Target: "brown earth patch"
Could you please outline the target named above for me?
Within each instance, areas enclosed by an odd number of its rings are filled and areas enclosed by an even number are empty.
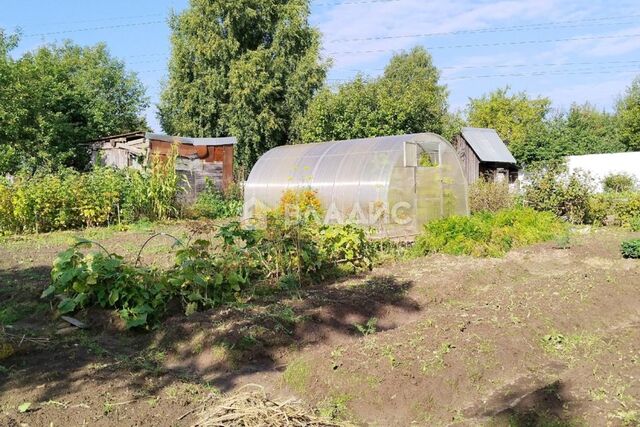
[[[189,425],[196,420],[196,408],[244,385],[257,382],[276,398],[298,397],[317,407],[322,415],[370,425],[532,425],[581,423],[588,425],[635,425],[640,409],[640,298],[640,265],[635,261],[620,258],[619,243],[634,234],[614,229],[598,229],[574,238],[569,249],[555,249],[552,243],[515,250],[500,260],[437,255],[406,261],[388,263],[363,276],[307,288],[296,294],[276,294],[243,304],[186,317],[178,312],[150,333],[123,331],[111,314],[91,309],[80,316],[91,325],[87,331],[68,330],[60,335],[62,327],[38,298],[48,279],[48,266],[57,252],[68,245],[71,232],[4,241],[0,246],[0,307],[19,306],[32,311],[6,329],[17,354],[0,361],[0,425],[62,425]],[[157,229],[117,232],[95,231],[101,243],[132,252]],[[155,242],[144,262],[151,262],[171,253],[166,244]],[[178,235],[190,232],[183,224],[164,225]],[[25,402],[33,403],[29,412],[19,413],[16,407]]]

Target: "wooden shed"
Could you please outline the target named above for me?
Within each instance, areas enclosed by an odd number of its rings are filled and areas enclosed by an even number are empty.
[[[177,144],[178,157],[176,161],[176,169],[183,176],[188,184],[186,198],[193,198],[196,194],[204,189],[207,178],[224,191],[233,180],[233,152],[236,141],[235,137],[211,138],[200,138],[180,137],[144,132],[131,132],[131,133],[109,136],[90,142],[92,155],[92,163],[120,168],[132,167],[141,169],[154,155],[167,156],[171,152],[173,144]]]
[[[455,136],[452,144],[455,148],[463,166],[463,170],[468,183],[472,183],[483,177],[490,181],[503,181],[514,184],[518,177],[518,169],[515,159],[504,142],[494,129],[464,127],[459,135]]]

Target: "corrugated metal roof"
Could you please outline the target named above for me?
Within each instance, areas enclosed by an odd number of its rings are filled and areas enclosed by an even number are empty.
[[[462,129],[462,136],[468,143],[481,161],[490,162],[511,163],[515,164],[516,160],[510,152],[505,144],[494,129],[466,127]]]
[[[146,133],[145,136],[147,139],[151,139],[170,142],[174,142],[178,141],[182,143],[197,146],[211,146],[228,145],[232,145],[236,144],[237,140],[235,137],[202,138],[181,137],[165,135],[163,134]]]

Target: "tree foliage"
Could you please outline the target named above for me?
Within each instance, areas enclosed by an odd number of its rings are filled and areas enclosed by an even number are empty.
[[[241,167],[250,168],[260,155],[269,149],[289,142],[291,122],[303,113],[314,93],[323,83],[328,65],[319,60],[319,33],[308,25],[309,0],[191,0],[190,8],[170,19],[172,52],[169,68],[169,78],[164,89],[159,107],[159,116],[163,129],[169,134],[199,136],[224,136],[230,134],[237,137],[236,158]]]
[[[18,36],[6,36],[0,31],[0,174],[12,173],[21,168],[33,169],[44,166],[54,169],[64,166],[85,168],[88,160],[87,149],[80,144],[101,136],[146,128],[145,120],[139,116],[148,104],[144,88],[134,73],[127,72],[123,62],[111,57],[105,45],[101,44],[91,47],[81,47],[68,42],[60,46],[51,45],[43,46],[15,60],[9,53],[17,46]]]
[[[296,124],[296,138],[298,142],[312,142],[432,131],[441,134],[446,130],[448,124],[446,87],[438,83],[440,74],[433,64],[430,54],[424,48],[416,47],[411,52],[394,55],[381,77],[370,80],[359,74],[354,80],[338,87],[336,91],[326,88],[319,92],[311,103],[307,112]]]
[[[550,98],[532,98],[525,92],[510,94],[509,87],[495,91],[478,99],[471,99],[468,105],[468,119],[471,126],[494,128],[505,141],[520,164],[527,165],[542,161],[557,160],[565,156],[625,151],[626,147],[621,143],[618,132],[618,121],[615,115],[599,110],[589,103],[572,105],[567,111],[552,111]]]
[[[636,151],[640,150],[640,76],[634,79],[634,80],[623,96],[618,102],[617,107],[618,126],[620,131],[620,139],[622,144],[630,151]]]
[[[544,133],[545,120],[550,112],[551,102],[549,98],[530,98],[526,92],[510,93],[510,88],[506,87],[494,91],[477,99],[470,99],[468,106],[468,121],[471,126],[493,128],[508,145],[515,158],[520,162],[525,163],[537,160],[531,147],[537,145],[535,137]]]

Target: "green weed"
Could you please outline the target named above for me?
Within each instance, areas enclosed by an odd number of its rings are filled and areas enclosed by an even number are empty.
[[[311,372],[311,366],[303,359],[297,359],[289,363],[283,374],[283,379],[285,383],[295,391],[299,393],[304,393],[306,390],[310,380]]]
[[[425,225],[423,233],[418,237],[412,253],[419,256],[438,252],[456,255],[469,255],[487,257],[498,257],[503,255],[511,249],[552,239],[557,236],[566,232],[566,226],[554,214],[547,212],[538,212],[529,208],[514,208],[514,209],[492,213],[480,213],[467,217],[451,217],[431,222]]]
[[[367,336],[375,333],[377,329],[377,325],[378,319],[375,317],[371,317],[373,318],[368,319],[366,323],[362,324],[357,324],[359,323],[354,324],[354,326],[363,336]]]
[[[324,399],[318,406],[318,413],[320,417],[330,420],[340,420],[348,417],[348,404],[353,398],[347,394],[339,394]]]

